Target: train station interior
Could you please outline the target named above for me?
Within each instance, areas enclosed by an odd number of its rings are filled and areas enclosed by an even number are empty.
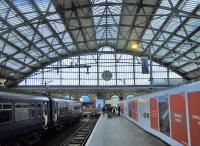
[[[0,0],[0,146],[75,146],[80,145],[93,146],[200,146],[200,15],[200,0]]]

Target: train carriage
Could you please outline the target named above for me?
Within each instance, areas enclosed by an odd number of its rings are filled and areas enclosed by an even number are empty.
[[[0,139],[3,139],[7,137],[18,137],[19,135],[29,133],[33,131],[38,131],[42,129],[47,126],[50,121],[50,119],[48,119],[50,113],[49,112],[49,99],[46,97],[29,95],[21,94],[10,93],[4,92],[0,92]]]
[[[0,92],[0,141],[7,141],[23,138],[27,138],[33,135],[38,135],[45,130],[56,127],[61,127],[67,123],[67,122],[74,121],[80,118],[81,112],[81,103],[77,101],[73,100],[62,99],[53,97],[38,96],[32,95],[20,94],[4,92]]]

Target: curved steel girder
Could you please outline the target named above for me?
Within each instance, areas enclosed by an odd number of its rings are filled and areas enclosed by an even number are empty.
[[[91,7],[104,6],[119,6],[123,5],[130,6],[137,6],[140,4],[138,3],[130,3],[122,1],[124,2],[120,3],[108,3],[110,2],[105,3],[91,4],[81,5],[81,8],[86,8],[90,9]],[[181,10],[177,10],[182,14],[184,14],[184,16],[187,16],[195,18],[200,18],[200,16],[196,14],[192,14],[188,12]],[[77,6],[68,8],[63,8],[59,11],[62,13],[69,11],[74,11],[76,9],[80,9],[80,6]],[[158,6],[156,5],[148,4],[144,4],[143,2],[142,7],[157,8]],[[173,11],[173,9],[169,7],[163,6],[159,6],[159,8],[162,9],[166,10]],[[125,15],[129,16],[136,15],[138,14],[134,14],[132,13],[130,14],[126,14],[123,16],[127,16]],[[47,15],[54,15],[55,13],[56,12],[52,12]],[[89,16],[92,17],[96,17],[96,15],[94,16]],[[55,5],[57,5],[56,2],[55,0]],[[124,14],[119,14],[122,15]],[[156,14],[151,14],[154,15]],[[164,13],[163,16],[165,15]]]
[[[199,44],[193,40],[189,38],[187,38],[178,34],[174,34],[174,36],[175,36],[185,39],[190,42],[195,44]],[[135,28],[144,28],[149,29],[155,31],[159,31],[159,29],[150,27],[140,26],[139,25],[137,26],[136,24]],[[96,27],[101,26],[105,26],[103,25],[96,25],[92,26],[82,27],[82,29],[93,28],[94,26]],[[83,43],[86,41],[75,41],[71,43],[68,44],[79,43]],[[163,31],[162,29],[162,33],[170,34],[172,33],[164,30]],[[105,40],[103,39],[98,39],[94,40],[89,40],[86,42],[94,41]],[[75,31],[80,29],[79,27],[77,28],[75,28],[69,31]],[[125,27],[129,27],[132,25],[121,25],[123,28],[123,26]],[[108,24],[110,25],[106,25],[109,26],[118,26],[114,24]],[[44,38],[46,39],[50,38],[54,35],[50,35],[50,36]],[[61,33],[57,33],[57,35],[64,33],[65,32],[59,32]],[[38,42],[42,40],[37,40],[39,41],[35,41],[36,44]],[[121,40],[128,40],[126,39],[118,39]],[[130,41],[132,40],[131,38]]]
[[[22,80],[23,82],[23,80],[44,67],[61,60],[76,56],[89,54],[94,53],[98,53],[97,50],[98,49],[90,49],[92,50],[88,50],[79,52],[72,52],[71,55],[66,56],[66,54],[61,56],[60,58],[56,58],[48,62],[44,63],[43,63],[30,72],[26,73],[22,78],[14,80],[8,80],[5,82],[5,86],[8,87],[14,87],[18,85]],[[171,70],[181,76],[185,79],[188,80],[192,80],[184,75],[186,75],[186,74],[181,72],[177,70],[173,67],[169,66],[167,66],[167,63],[161,62],[160,63],[158,59],[152,57],[152,61],[156,63],[160,64],[165,67],[167,67]],[[115,53],[121,53],[129,55],[133,55],[141,57],[141,54],[136,53],[138,54],[132,52],[128,50],[124,50],[116,49],[115,47]],[[104,45],[100,46],[98,47],[101,47],[106,46]],[[111,45],[109,46],[114,48],[114,46]]]

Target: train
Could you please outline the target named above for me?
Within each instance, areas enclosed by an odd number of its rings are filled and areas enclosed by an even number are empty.
[[[81,116],[81,102],[74,100],[62,99],[54,97],[40,96],[31,95],[25,94],[14,93],[4,92],[0,92],[0,143],[8,141],[18,139],[34,135],[38,136],[41,133],[48,129],[56,127],[61,127],[68,122],[78,121]]]
[[[200,137],[199,139],[200,131],[200,81],[193,83],[182,85],[161,91],[144,95],[139,96],[129,99],[120,101],[121,114],[129,120],[141,128],[145,131],[159,138],[163,141],[172,146],[200,146]]]

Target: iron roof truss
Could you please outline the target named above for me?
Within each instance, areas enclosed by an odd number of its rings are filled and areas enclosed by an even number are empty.
[[[114,47],[115,51],[143,56],[151,56],[154,61],[168,67],[188,80],[200,77],[200,1],[198,0],[107,0],[28,0],[0,0],[0,77],[7,79],[6,86],[12,86],[16,85],[25,78],[45,66],[62,59],[76,55],[80,55],[84,53],[93,53],[100,47],[105,45]],[[131,41],[137,41],[140,45],[140,49],[137,53],[132,51],[129,47]]]

